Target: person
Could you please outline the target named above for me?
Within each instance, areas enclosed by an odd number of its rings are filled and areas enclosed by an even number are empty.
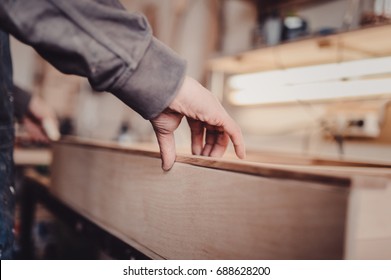
[[[12,69],[9,48],[9,33],[32,47],[44,58],[62,72],[86,77],[95,90],[111,92],[152,124],[159,146],[162,162],[162,169],[166,171],[171,169],[175,161],[175,149],[174,132],[185,116],[191,132],[191,146],[193,155],[222,157],[231,139],[238,158],[245,158],[245,147],[240,128],[224,109],[215,96],[193,79],[185,75],[186,67],[184,60],[155,38],[144,16],[137,13],[128,13],[118,0],[101,0],[97,1],[87,0],[0,0],[0,7],[0,185],[1,206],[0,213],[0,258],[11,258],[13,209],[12,188],[12,150],[13,142]]]
[[[57,117],[54,111],[42,98],[37,95],[33,95],[24,90],[14,84],[13,89],[13,95],[14,115],[15,119],[17,119],[19,123],[23,124],[24,128],[27,133],[29,140],[36,143],[48,144],[51,140],[47,134],[44,122],[49,120],[50,122],[54,124],[54,127],[57,131],[59,127],[59,122]]]

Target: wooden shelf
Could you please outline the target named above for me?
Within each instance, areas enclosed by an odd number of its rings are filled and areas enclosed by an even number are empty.
[[[281,10],[281,9],[294,8],[308,6],[312,6],[320,4],[327,2],[332,2],[336,0],[282,0],[278,1],[270,0],[257,0],[259,6],[260,4],[264,10],[278,9]]]
[[[233,74],[273,70],[296,67],[332,63],[370,58],[387,56],[391,55],[391,24],[376,26],[327,36],[307,38],[271,47],[266,47],[248,51],[234,55],[214,59],[210,60],[208,66],[211,71],[223,72]]]

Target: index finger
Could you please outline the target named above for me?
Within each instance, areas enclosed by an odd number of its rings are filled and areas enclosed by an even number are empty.
[[[223,123],[223,127],[226,132],[230,138],[233,144],[235,151],[236,155],[241,159],[245,159],[246,156],[245,147],[243,136],[240,128],[236,123],[231,117],[227,115]]]

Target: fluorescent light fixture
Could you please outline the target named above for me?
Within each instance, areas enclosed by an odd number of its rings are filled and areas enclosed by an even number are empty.
[[[373,95],[391,94],[391,78],[377,79],[362,79],[362,78],[391,73],[391,57],[379,58],[355,61],[306,67],[295,68],[257,73],[232,76],[228,83],[232,90],[229,100],[234,104],[239,105],[264,104],[271,103],[292,102],[300,100],[306,101],[325,100],[348,97],[359,97]]]
[[[282,103],[304,101],[328,100],[341,98],[364,97],[370,95],[376,95],[391,94],[391,79],[385,79],[383,80],[364,80],[344,82],[334,82],[319,84],[313,84],[293,86],[271,86],[265,87],[261,90],[249,89],[234,91],[230,94],[229,99],[232,104],[239,105],[265,104],[276,103]]]

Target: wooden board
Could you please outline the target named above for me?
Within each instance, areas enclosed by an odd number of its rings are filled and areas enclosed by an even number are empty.
[[[343,257],[344,227],[348,193],[346,182],[342,181],[336,185],[295,180],[285,178],[275,179],[228,171],[211,169],[177,162],[172,171],[164,173],[160,168],[160,160],[154,155],[108,148],[59,143],[54,146],[53,183],[51,192],[70,206],[101,226],[151,257],[173,259],[338,259]]]
[[[50,165],[52,158],[52,154],[50,149],[46,148],[18,148],[18,147],[14,149],[14,159],[15,165],[20,166],[42,165]]]
[[[72,208],[100,226],[150,257],[168,259],[330,259],[353,258],[390,258],[389,241],[391,237],[389,217],[391,209],[388,205],[390,169],[379,169],[360,167],[291,166],[216,159],[179,155],[173,170],[164,173],[160,168],[159,153],[122,147],[111,144],[71,139],[55,144],[51,192],[57,197]],[[370,199],[366,192],[375,193],[375,198]]]
[[[342,159],[338,159],[338,157],[330,157],[324,156],[289,153],[283,153],[266,151],[256,150],[258,151],[248,151],[247,154],[246,160],[251,161],[265,163],[283,164],[290,165],[313,166],[353,167],[374,168],[391,168],[391,161],[373,160],[366,160],[346,157],[346,156]]]
[[[234,74],[272,70],[331,63],[337,63],[343,61],[348,61],[386,56],[391,56],[391,38],[389,35],[391,28],[391,23],[379,26],[363,28],[358,30],[344,32],[327,36],[301,39],[271,47],[265,47],[245,52],[235,55],[212,59],[208,64],[210,70],[215,71]]]

